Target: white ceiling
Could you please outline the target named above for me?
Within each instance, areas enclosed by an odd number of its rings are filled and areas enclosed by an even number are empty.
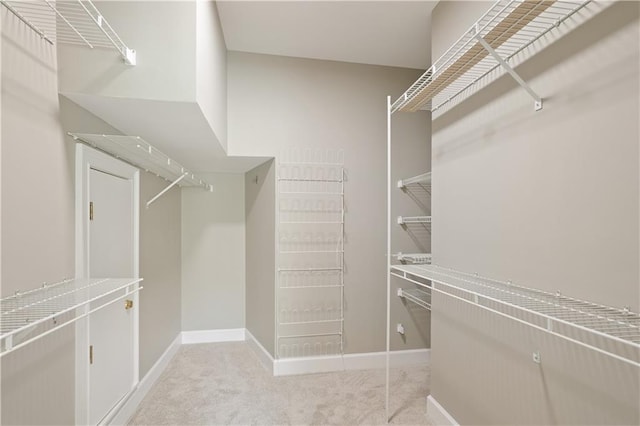
[[[315,1],[309,0],[287,1],[223,1],[216,2],[228,50],[277,55],[419,69],[426,69],[430,64],[430,15],[438,1]]]

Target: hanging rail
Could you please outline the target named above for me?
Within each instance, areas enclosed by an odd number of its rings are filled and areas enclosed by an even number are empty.
[[[136,65],[136,52],[125,44],[116,32],[103,16],[91,0],[31,0],[27,1],[17,0],[0,0],[3,5],[31,29],[50,44],[59,43],[85,45],[91,49],[95,47],[114,48],[128,65]]]
[[[542,108],[542,98],[509,66],[509,61],[536,41],[580,10],[591,1],[519,0],[499,0],[477,21],[415,82],[392,104],[391,111],[416,111],[423,108],[435,111],[464,93],[492,71],[501,68],[510,74],[533,97],[535,110]]]
[[[391,274],[425,287],[435,292],[510,319],[640,368],[640,315],[631,311],[627,308],[620,309],[577,299],[557,293],[551,293],[506,282],[432,265],[393,265],[390,270]],[[421,283],[417,280],[429,280],[431,284]]]
[[[147,208],[175,185],[201,187],[212,192],[214,187],[187,170],[177,162],[173,160],[161,151],[139,137],[135,136],[109,135],[68,133],[76,141],[81,142],[105,152],[134,166],[155,174],[171,183],[145,204]]]

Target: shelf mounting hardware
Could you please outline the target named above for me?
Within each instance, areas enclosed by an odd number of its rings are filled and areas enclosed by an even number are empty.
[[[174,186],[176,185],[189,174],[186,172],[179,177],[160,192],[146,203],[146,208],[149,208],[149,206],[168,191]]]
[[[496,60],[512,77],[534,100],[534,109],[537,111],[542,109],[542,99],[520,76],[487,42],[480,34],[476,23],[473,36],[484,48],[487,52],[493,56]]]

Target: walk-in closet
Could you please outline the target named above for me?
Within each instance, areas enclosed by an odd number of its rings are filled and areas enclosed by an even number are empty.
[[[640,3],[634,1],[556,0],[441,1],[212,1],[0,0],[0,259],[0,425],[215,425],[238,424],[487,425],[640,424]]]

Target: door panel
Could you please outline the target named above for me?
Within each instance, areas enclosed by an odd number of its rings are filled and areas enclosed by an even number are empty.
[[[91,169],[89,179],[89,189],[90,199],[93,204],[93,213],[89,223],[89,276],[93,278],[113,278],[130,277],[134,276],[133,261],[133,185],[132,181]],[[93,359],[89,369],[89,423],[93,425],[99,423],[104,417],[131,389],[133,382],[133,355],[132,310],[125,309],[125,301],[121,300],[95,312],[89,317],[89,343],[92,348]]]
[[[93,204],[93,218],[90,222],[89,267],[90,277],[99,278],[105,277],[114,278],[125,278],[133,276],[133,248],[132,181],[92,169],[90,169],[90,199]]]

